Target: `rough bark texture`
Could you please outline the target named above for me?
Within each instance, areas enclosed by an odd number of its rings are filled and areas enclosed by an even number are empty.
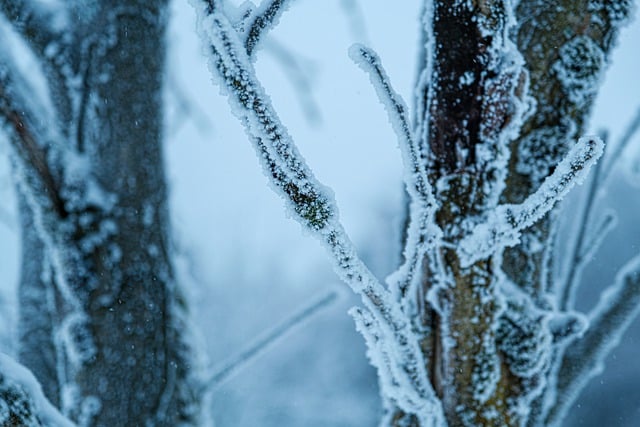
[[[185,333],[184,317],[186,308],[174,282],[168,238],[168,208],[162,153],[162,88],[165,54],[166,1],[102,1],[89,5],[69,3],[70,26],[60,35],[29,27],[36,18],[18,8],[22,3],[3,2],[3,10],[30,44],[43,66],[58,121],[60,141],[35,140],[47,154],[42,167],[51,177],[52,190],[58,201],[55,221],[46,222],[34,202],[32,189],[26,184],[20,190],[28,192],[29,203],[21,203],[23,250],[20,290],[20,359],[37,375],[48,398],[75,421],[97,426],[134,425],[174,425],[196,423],[199,397],[191,378],[192,356]],[[25,147],[25,140],[17,130],[38,119],[25,117],[25,124],[15,125],[12,137],[17,147]],[[59,152],[72,152],[84,162],[79,171],[71,159],[55,157]],[[98,188],[84,188],[87,180]],[[74,182],[76,173],[87,174]]]
[[[559,291],[552,278],[551,254],[557,215],[553,212],[521,235],[522,244],[505,250],[501,263],[488,259],[466,269],[460,267],[455,250],[447,248],[428,255],[427,267],[422,296],[446,280],[452,281],[447,289],[438,293],[440,307],[434,310],[428,303],[422,307],[423,324],[436,333],[426,334],[423,347],[434,387],[442,400],[449,425],[541,425],[536,398],[541,399],[555,384],[549,365],[541,366],[538,373],[525,378],[515,374],[519,360],[504,351],[506,341],[518,340],[521,346],[541,346],[551,332],[543,325],[544,316],[528,319],[521,317],[522,307],[502,307],[495,286],[503,270],[508,279],[529,294],[540,312],[555,309],[550,295]],[[496,73],[488,67],[491,41],[505,22],[505,1],[473,1],[471,7],[455,2],[427,1],[422,40],[429,49],[420,53],[416,125],[427,146],[432,184],[436,189],[444,177],[446,184],[436,195],[441,205],[436,218],[448,242],[456,243],[468,229],[469,224],[492,208],[487,200],[486,184],[495,182],[499,172],[478,162],[475,156],[488,127],[497,133],[512,120],[513,108],[496,91],[510,92],[508,88],[487,85]],[[597,90],[597,85],[621,22],[627,17],[631,2],[621,2],[613,7],[607,2],[588,1],[540,2],[522,0],[514,14],[518,22],[511,33],[514,42],[524,58],[526,74],[518,75],[519,85],[514,92],[525,91],[535,100],[535,111],[527,118],[508,148],[508,171],[504,190],[497,184],[493,189],[501,192],[502,203],[520,203],[540,185],[582,133]],[[398,426],[418,426],[419,420],[390,404],[383,425]],[[480,401],[476,399],[487,365],[492,365],[496,377],[488,383],[494,390]],[[527,418],[513,408],[519,402],[533,406],[531,416]],[[497,347],[500,360],[485,360],[482,355],[494,353]],[[437,278],[438,266],[446,265],[447,278]],[[490,112],[485,104],[490,97],[499,101]],[[479,19],[483,19],[493,33],[480,30]],[[443,337],[452,335],[455,344],[442,344]]]

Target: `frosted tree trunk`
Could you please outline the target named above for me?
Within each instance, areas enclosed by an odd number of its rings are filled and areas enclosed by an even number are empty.
[[[23,255],[20,285],[20,358],[37,376],[48,399],[78,424],[99,426],[195,424],[200,397],[192,380],[193,357],[184,321],[186,306],[174,281],[168,237],[169,233],[167,198],[162,153],[163,96],[162,89],[165,55],[166,1],[128,1],[108,0],[90,3],[74,2],[50,6],[28,1],[1,1],[3,13],[34,53],[47,88],[34,96],[29,87],[30,75],[19,69],[7,48],[0,58],[2,70],[1,112],[11,140],[13,165],[21,200]]]

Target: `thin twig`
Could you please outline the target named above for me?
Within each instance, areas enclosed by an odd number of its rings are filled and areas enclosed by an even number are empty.
[[[298,312],[295,313],[278,325],[264,334],[220,368],[215,370],[203,383],[204,389],[208,391],[220,385],[231,377],[239,372],[255,360],[264,354],[282,338],[300,326],[305,322],[326,308],[332,305],[337,301],[339,296],[337,291],[332,291],[327,294],[319,298]]]
[[[640,311],[640,256],[636,256],[620,270],[613,285],[605,290],[598,303],[589,316],[591,325],[583,337],[568,347],[563,357],[558,382],[558,395],[555,404],[549,413],[546,425],[554,425],[562,420],[564,416],[581,392],[591,379],[602,371],[605,359],[618,344],[623,334]]]
[[[628,146],[640,129],[640,106],[636,112],[635,116],[627,126],[622,136],[619,141],[615,146],[615,151],[612,152],[611,156],[607,156],[607,161],[606,166],[604,169],[602,181],[604,184],[608,180],[616,164]]]
[[[257,45],[265,33],[270,30],[274,26],[293,0],[264,0],[260,7],[256,10],[255,15],[246,35],[245,46],[247,54],[251,57]]]
[[[573,307],[574,294],[580,279],[580,274],[582,270],[582,254],[584,250],[584,245],[593,210],[593,205],[602,181],[600,177],[603,167],[604,162],[600,161],[595,164],[594,169],[587,193],[587,197],[583,205],[579,221],[579,228],[572,246],[569,258],[570,262],[568,271],[560,286],[559,308],[563,311]]]

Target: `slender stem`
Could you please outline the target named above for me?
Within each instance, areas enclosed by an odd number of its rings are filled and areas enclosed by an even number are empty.
[[[203,384],[203,388],[207,391],[220,385],[227,380],[264,354],[281,339],[320,312],[334,304],[338,299],[338,292],[332,291],[327,294],[319,298],[298,312],[295,313],[278,325],[271,329],[224,365],[210,374]]]

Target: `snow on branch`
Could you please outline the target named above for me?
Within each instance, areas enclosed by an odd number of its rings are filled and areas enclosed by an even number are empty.
[[[29,427],[39,426],[56,427],[73,427],[75,424],[62,415],[46,398],[40,385],[32,373],[28,369],[0,351],[0,425],[21,425]]]
[[[568,347],[563,357],[558,382],[558,397],[555,405],[551,410],[548,417],[548,425],[555,425],[563,420],[565,415],[579,395],[582,390],[592,378],[602,372],[605,359],[618,344],[621,338],[631,323],[640,312],[640,256],[636,256],[623,267],[618,273],[614,284],[604,291],[597,305],[589,315],[590,326],[582,338]]]
[[[518,243],[521,232],[539,220],[552,209],[556,202],[562,199],[571,189],[574,185],[582,182],[591,168],[602,154],[604,145],[600,138],[593,136],[587,136],[579,139],[566,156],[556,167],[554,171],[540,186],[537,190],[520,204],[515,205],[511,204],[500,205],[490,213],[486,221],[476,226],[471,233],[461,240],[458,247],[458,252],[463,266],[469,266],[478,260],[489,257],[494,253],[505,247],[514,245]]]
[[[426,204],[436,205],[432,189],[429,183],[425,163],[420,155],[420,149],[415,143],[409,120],[407,116],[408,109],[404,101],[393,88],[377,54],[372,50],[360,44],[353,44],[349,51],[350,58],[366,72],[367,72],[380,100],[387,112],[392,126],[397,136],[405,168],[405,180],[408,192],[414,200],[420,200]]]
[[[402,353],[408,342],[390,342],[386,339],[379,323],[371,313],[358,307],[354,307],[348,312],[354,319],[357,329],[364,337],[368,349],[367,354],[373,366],[377,368],[381,388],[384,392],[384,396],[390,399],[405,412],[415,415],[422,419],[431,419],[437,422],[427,422],[420,425],[444,426],[443,410],[440,402],[436,397],[430,385],[425,384],[426,389],[416,388],[417,377],[426,373],[414,367],[418,367],[419,360],[414,360],[412,365],[400,365],[396,362],[408,356]]]
[[[51,135],[54,131],[55,126],[44,127],[43,123],[50,124],[55,123],[54,115],[40,98],[32,95],[35,91],[18,64],[10,49],[1,49],[0,54],[0,125],[9,135],[8,140],[12,149],[14,159],[18,164],[18,168],[21,172],[21,185],[35,197],[42,199],[44,210],[50,214],[64,215],[64,208],[59,189],[59,184],[54,177],[54,173],[48,158],[43,142],[51,140]],[[0,45],[7,46],[10,41],[7,37],[4,21],[0,20]]]
[[[387,280],[394,290],[399,290],[402,295],[406,294],[408,288],[422,277],[420,267],[427,249],[432,246],[441,233],[433,222],[433,217],[437,204],[429,181],[425,162],[420,154],[420,149],[415,140],[408,117],[408,109],[403,99],[393,88],[377,54],[372,50],[360,44],[354,44],[350,49],[349,54],[352,60],[368,74],[378,97],[388,113],[389,120],[398,138],[398,144],[401,151],[404,168],[404,178],[407,190],[411,198],[409,231],[404,254],[405,263],[391,276]]]
[[[282,14],[286,11],[293,0],[263,0],[260,6],[247,19],[251,21],[246,31],[245,47],[248,55],[251,57],[264,34],[274,28]]]
[[[338,219],[338,211],[330,190],[318,182],[299,153],[291,137],[277,115],[267,95],[256,77],[249,57],[238,32],[223,13],[204,2],[194,3],[199,19],[199,30],[209,50],[211,71],[229,101],[232,110],[241,122],[260,159],[263,169],[276,193],[284,198],[293,217],[315,237],[323,243],[330,256],[337,274],[362,300],[371,317],[375,320],[375,333],[393,353],[391,359],[398,381],[408,384],[415,395],[420,396],[420,403],[398,402],[400,406],[410,408],[436,407],[438,403],[434,390],[429,383],[424,360],[419,344],[419,337],[412,332],[410,323],[389,292],[375,277],[361,260]]]
[[[54,39],[56,35],[61,33],[68,24],[67,8],[63,1],[12,0],[0,0],[0,14],[4,15],[17,31],[39,52],[43,52],[50,41]]]

